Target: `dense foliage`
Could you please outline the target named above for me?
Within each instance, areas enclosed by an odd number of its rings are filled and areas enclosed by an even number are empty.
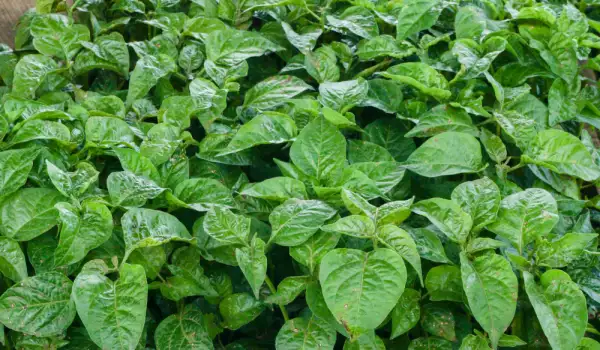
[[[3,45],[0,57],[2,107],[0,113],[0,342],[8,349],[462,349],[510,348],[599,349],[600,268],[596,228],[600,223],[600,163],[595,127],[600,128],[600,95],[592,72],[600,69],[600,59],[593,58],[600,47],[600,4],[596,1],[471,0],[78,0],[71,6],[60,0],[38,0],[36,8],[24,14],[17,25],[14,50]]]

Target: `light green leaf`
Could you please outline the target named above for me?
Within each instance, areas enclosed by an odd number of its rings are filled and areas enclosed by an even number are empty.
[[[301,244],[296,246],[290,247],[290,255],[294,260],[307,267],[313,272],[315,268],[320,262],[324,255],[336,247],[341,235],[336,232],[327,232],[319,230],[319,231],[309,238],[308,240]]]
[[[288,142],[293,140],[297,133],[297,128],[293,119],[286,115],[280,113],[270,112],[264,112],[243,125],[240,128],[231,140],[225,149],[219,153],[219,156],[226,155],[239,152],[258,145],[271,144],[278,144]],[[281,98],[278,102],[282,102]]]
[[[333,349],[336,342],[336,331],[328,322],[314,315],[307,317],[299,317],[287,321],[279,331],[275,341],[275,347],[280,350],[289,349],[308,350],[320,348],[321,349]]]
[[[28,241],[40,235],[54,227],[58,222],[58,211],[53,207],[57,203],[66,200],[59,192],[51,189],[39,188],[24,188],[14,193],[5,199],[0,206],[0,232],[5,236],[18,241]]]
[[[99,173],[90,163],[82,162],[77,164],[77,168],[75,172],[65,172],[56,166],[48,160],[46,160],[47,172],[55,188],[65,196],[72,198],[77,198],[87,190],[91,184],[97,181]]]
[[[410,43],[397,41],[391,35],[380,35],[382,36],[377,36],[370,39],[361,41],[358,46],[356,54],[361,61],[368,61],[380,57],[391,57],[399,59],[415,54],[416,50]]]
[[[125,213],[121,219],[121,223],[126,250],[129,253],[137,248],[162,245],[171,241],[180,241],[189,242],[192,238],[184,225],[174,216],[170,214],[156,210],[143,208],[132,208]]]
[[[182,182],[175,188],[174,195],[181,201],[185,202],[185,207],[202,212],[215,208],[230,208],[234,206],[234,204],[231,192],[227,187],[217,180],[206,178],[192,178]]]
[[[425,285],[432,301],[444,301],[463,302],[463,289],[461,281],[461,272],[458,267],[450,265],[440,265],[432,268],[428,271],[425,281]]]
[[[550,242],[543,240],[536,243],[536,262],[540,265],[555,268],[565,267],[572,263],[582,256],[584,252],[584,250],[589,248],[594,249],[595,244],[593,243],[596,239],[598,235],[597,234],[575,233],[568,233],[554,241]]]
[[[427,112],[419,116],[418,123],[417,125],[405,134],[405,137],[429,137],[448,131],[453,131],[478,136],[479,132],[477,128],[473,124],[470,116],[464,110],[452,107],[448,105],[438,105]]]
[[[429,177],[434,177],[451,175],[463,173],[473,173],[482,171],[486,166],[482,161],[481,147],[477,139],[470,135],[464,133],[454,132],[445,132],[432,137],[426,141],[412,153],[404,164],[408,169],[422,176]]]
[[[460,206],[454,202],[450,200],[439,198],[433,198],[415,203],[412,207],[413,212],[426,217],[451,240],[458,243],[463,244],[467,241],[468,236],[473,224],[472,219],[469,214],[462,210]]]
[[[421,324],[424,330],[432,335],[440,337],[453,342],[456,341],[455,326],[455,321],[454,316],[451,310],[440,305],[431,303],[423,306]]]
[[[260,289],[266,277],[267,265],[267,258],[265,255],[265,243],[260,238],[256,237],[252,239],[250,246],[236,249],[235,254],[236,259],[241,270],[253,291],[256,298],[259,298]]]
[[[403,40],[423,30],[428,29],[434,25],[440,15],[442,8],[439,0],[414,0],[403,5],[398,15],[398,24],[396,28],[397,33],[395,37],[399,40]]]
[[[184,350],[205,349],[210,350],[214,349],[213,343],[205,324],[204,316],[200,310],[194,305],[186,305],[180,312],[171,315],[162,320],[156,329],[154,336],[155,343],[158,350],[172,350],[179,349]]]
[[[536,283],[533,275],[524,270],[523,274],[525,290],[534,309],[543,331],[553,349],[573,349],[577,347],[584,335],[588,320],[585,296],[574,282],[567,280],[561,280],[555,279],[546,284],[542,275],[542,285]]]
[[[240,194],[252,197],[283,202],[292,198],[301,199],[305,199],[308,197],[304,183],[302,181],[287,177],[274,177],[258,183],[248,185],[243,188]]]
[[[560,174],[564,174],[574,176],[587,181],[596,181],[600,176],[600,168],[594,161],[588,150],[578,138],[566,132],[555,129],[548,129],[538,133],[531,143],[522,160],[527,163],[534,164],[545,167]]]
[[[209,60],[219,65],[234,66],[251,57],[261,56],[267,53],[282,50],[283,48],[266,39],[260,34],[256,32],[244,31],[229,29],[213,31],[208,34],[205,40],[206,53]]]
[[[9,150],[0,152],[0,169],[2,169],[0,177],[0,197],[8,195],[16,191],[24,185],[30,172],[33,167],[33,162],[39,152],[36,148],[25,148],[23,149]]]
[[[266,297],[265,299],[265,303],[285,305],[292,303],[306,288],[307,284],[310,280],[310,276],[290,276],[282,280],[277,287],[277,291],[273,294]]]
[[[319,85],[319,93],[318,100],[323,106],[328,107],[337,111],[343,112],[363,102],[367,96],[369,88],[369,85],[366,80],[359,78],[360,79],[337,82],[326,82]]]
[[[391,313],[392,323],[392,327],[391,340],[406,333],[418,324],[421,314],[420,302],[421,298],[420,292],[414,289],[406,288]]]
[[[373,37],[379,35],[379,29],[374,15],[370,11],[363,7],[359,6],[352,6],[347,8],[340,15],[327,15],[326,18],[329,25],[333,27],[333,30],[337,31],[343,34],[349,32],[364,38],[368,39]]]
[[[308,240],[325,222],[336,214],[336,211],[323,202],[316,200],[306,200],[290,199],[285,202],[274,209],[269,216],[269,221],[273,230],[269,241],[285,246],[296,246],[301,244]]]
[[[431,96],[438,100],[446,100],[451,97],[451,92],[449,90],[449,84],[445,77],[430,66],[421,62],[409,62],[396,65],[389,68],[384,72],[378,73],[383,77],[397,81],[411,86],[423,93]]]
[[[18,242],[15,241],[10,238],[0,236],[0,273],[15,282],[19,282],[22,280],[27,278],[28,274],[25,256]]]
[[[533,188],[507,196],[501,202],[497,220],[493,223],[487,226],[489,230],[506,239],[520,252],[530,243],[548,234],[557,223],[559,219],[556,201],[551,194],[544,190]]]
[[[270,77],[258,83],[246,92],[244,99],[243,107],[247,109],[265,110],[273,108],[286,102],[286,100],[294,97],[308,90],[312,90],[312,87],[297,77],[291,76],[282,75]]]
[[[77,312],[91,339],[101,348],[120,349],[134,349],[139,341],[145,324],[147,297],[147,283],[143,268],[138,265],[123,264],[119,270],[119,280],[113,281],[105,276],[108,272],[108,268],[102,261],[94,260],[87,263],[74,281],[72,297],[77,308]]]
[[[71,289],[73,284],[64,274],[56,272],[49,272],[27,278],[7,289],[0,297],[0,322],[10,329],[20,332],[36,335],[42,337],[62,334],[72,323],[76,314],[75,305],[71,297]]]
[[[233,330],[239,329],[239,328],[252,321],[261,314],[265,307],[263,303],[247,293],[239,293],[237,294],[232,294],[226,297],[219,305],[219,311],[224,320],[224,327]]]
[[[126,102],[127,107],[131,107],[134,101],[143,97],[158,83],[159,79],[164,78],[172,72],[176,71],[177,67],[175,63],[171,57],[161,54],[157,56],[147,55],[141,58],[137,63],[131,75]]]
[[[327,254],[321,262],[319,278],[323,291],[323,295],[328,307],[338,321],[351,333],[353,338],[364,332],[375,329],[386,317],[396,304],[403,292],[406,280],[406,270],[401,257],[391,249],[377,249],[369,253],[351,249],[335,249]],[[340,288],[346,285],[357,286],[357,288]]]
[[[293,29],[289,24],[285,22],[281,22],[281,25],[285,33],[287,40],[302,53],[306,54],[312,51],[316,44],[318,39],[323,32],[321,28],[314,26],[307,26],[301,27],[301,33],[296,33]]]
[[[331,224],[324,226],[320,229],[326,232],[335,232],[343,234],[350,236],[361,238],[371,238],[375,233],[375,224],[371,219],[364,216],[356,215],[352,215],[342,218]]]
[[[320,84],[327,82],[334,82],[340,80],[340,70],[337,64],[336,52],[329,46],[318,47],[314,52],[306,52],[304,59],[304,67],[309,75],[315,79]]]
[[[471,262],[464,253],[461,253],[461,274],[465,293],[467,297],[469,306],[476,320],[489,335],[493,348],[496,348],[499,340],[511,323],[515,314],[518,296],[518,281],[509,262],[501,256],[494,254],[482,255]]]
[[[60,219],[61,226],[59,243],[54,253],[55,257],[54,260],[56,266],[64,266],[73,264],[83,259],[89,251],[101,245],[109,239],[112,233],[113,227],[113,219],[110,211],[104,204],[88,201],[83,203],[80,210],[65,202],[56,204]]]
[[[38,88],[47,77],[58,70],[58,64],[51,58],[41,55],[36,54],[34,55],[26,55],[18,62],[15,68],[13,83],[13,93],[18,96],[28,98],[35,97],[35,94]]]
[[[122,172],[112,172],[106,180],[106,184],[112,204],[116,206],[129,207],[139,207],[144,205],[148,199],[154,198],[161,194],[165,189],[159,186],[153,181],[144,177],[136,175],[128,171]]]
[[[394,250],[408,262],[414,269],[419,277],[421,284],[423,283],[422,271],[420,257],[416,245],[412,237],[404,230],[394,225],[388,224],[377,228],[377,239],[386,246]]]
[[[238,244],[247,245],[251,227],[251,219],[243,216],[232,213],[229,209],[214,208],[214,209],[209,210],[205,217],[203,224],[204,230],[210,237],[227,244]]]
[[[317,117],[306,126],[300,133],[292,145],[290,151],[290,158],[297,167],[305,174],[315,178],[321,182],[327,180],[334,182],[340,177],[346,160],[346,142],[344,136],[339,132],[337,128],[330,123],[323,117]]]
[[[487,225],[496,221],[498,211],[500,207],[501,195],[500,190],[496,184],[489,178],[485,177],[481,179],[462,183],[453,190],[451,198],[455,203],[459,204],[464,211],[470,215],[473,220],[474,226],[473,230],[477,232]]]

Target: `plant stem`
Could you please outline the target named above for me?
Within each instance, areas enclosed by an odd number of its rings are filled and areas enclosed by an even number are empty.
[[[367,68],[355,75],[354,79],[361,77],[367,77],[374,73],[375,72],[390,65],[392,61],[392,59],[387,59],[371,67]]]
[[[527,164],[522,163],[517,164],[516,166],[508,168],[507,171],[507,173],[514,171],[521,168],[525,166]]]
[[[276,290],[272,282],[268,276],[265,276],[265,282],[267,285],[270,291],[274,294],[276,293]],[[280,304],[278,304],[279,307],[282,313],[283,317],[286,322],[289,321],[289,316],[286,309],[285,309],[284,305]]]

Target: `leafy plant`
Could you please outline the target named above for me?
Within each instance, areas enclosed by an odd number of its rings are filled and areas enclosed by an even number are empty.
[[[596,127],[600,129],[600,95],[593,71],[600,71],[600,8],[596,1],[443,0],[77,0],[72,5],[60,0],[37,0],[36,9],[25,13],[17,25],[14,47],[0,47],[0,341],[6,349],[433,349],[548,348],[564,350],[599,349],[600,276],[597,229],[600,222],[600,160]]]

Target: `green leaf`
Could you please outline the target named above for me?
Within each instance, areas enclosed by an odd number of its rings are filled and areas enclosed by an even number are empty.
[[[174,194],[177,198],[185,203],[185,207],[201,212],[216,208],[230,208],[234,205],[231,191],[225,186],[217,180],[205,178],[193,178],[184,181],[178,184],[175,189]]]
[[[364,40],[359,43],[356,54],[361,61],[368,61],[380,57],[392,57],[397,59],[401,59],[414,54],[416,50],[413,46],[406,42],[399,42],[389,35],[380,35],[372,38],[368,40]]]
[[[378,73],[384,77],[411,86],[425,94],[433,97],[438,100],[447,100],[451,95],[448,82],[442,74],[438,72],[433,68],[424,63],[418,62],[407,62],[390,67],[384,72]]]
[[[161,284],[160,289],[164,297],[170,300],[178,301],[186,297],[196,296],[215,297],[219,295],[209,278],[204,274],[204,270],[198,263],[201,257],[200,251],[195,247],[190,246],[177,249],[172,255],[171,260],[171,264],[167,266],[173,276],[167,278],[165,283]]]
[[[205,349],[214,349],[213,343],[205,324],[205,318],[201,311],[193,305],[186,305],[180,312],[171,315],[162,320],[155,331],[154,338],[157,348],[162,350],[181,349],[191,350],[200,348]]]
[[[427,228],[413,228],[408,231],[415,241],[421,258],[435,262],[442,263],[450,263],[450,261],[446,255],[444,248],[436,232]]]
[[[137,62],[130,79],[129,88],[127,95],[126,104],[130,108],[134,101],[145,96],[150,90],[153,87],[157,84],[160,79],[165,77],[172,72],[176,70],[176,65],[172,58],[161,54],[157,56],[146,55]]]
[[[326,18],[328,23],[334,30],[342,33],[343,34],[349,32],[361,37],[369,39],[375,36],[379,35],[379,29],[374,15],[370,11],[363,7],[359,6],[351,6],[338,15],[327,15]]]
[[[460,205],[463,210],[470,215],[473,220],[474,225],[473,229],[477,232],[487,225],[496,221],[498,211],[500,207],[501,195],[500,190],[496,184],[489,178],[485,177],[481,179],[462,183],[453,190],[452,195],[452,201]]]
[[[113,281],[106,277],[109,268],[101,261],[94,260],[87,263],[74,281],[72,297],[77,308],[77,313],[85,326],[91,339],[101,348],[122,349],[131,349],[135,348],[142,334],[145,321],[147,298],[147,283],[143,268],[138,265],[123,264],[120,269],[118,280]]]
[[[314,315],[307,317],[299,317],[287,321],[279,331],[277,335],[275,345],[276,349],[292,349],[306,350],[319,348],[326,349],[333,349],[336,342],[336,331],[329,323]]]
[[[285,202],[274,209],[269,216],[269,221],[273,230],[269,241],[284,246],[296,246],[305,242],[328,220],[336,214],[336,211],[323,202],[316,200],[306,200],[290,199]]]
[[[507,157],[507,150],[501,138],[492,133],[486,129],[481,128],[480,140],[484,147],[488,155],[494,162],[499,163],[503,162]]]
[[[233,330],[235,330],[243,326],[252,321],[261,314],[264,308],[263,303],[247,293],[239,293],[237,294],[232,294],[226,297],[219,305],[219,311],[224,320],[224,327]]]
[[[461,273],[463,285],[470,309],[478,322],[489,335],[493,347],[496,347],[501,336],[510,325],[515,314],[518,294],[518,281],[509,262],[499,255],[491,254],[480,256],[471,262],[463,252],[461,257]]]
[[[426,217],[452,241],[462,244],[466,242],[469,234],[473,225],[473,221],[470,215],[461,209],[459,205],[450,200],[439,198],[433,198],[415,203],[412,208],[413,212]]]
[[[418,274],[421,284],[423,284],[422,270],[421,265],[420,257],[415,243],[411,236],[404,230],[394,225],[388,225],[377,227],[377,239],[386,246],[394,250],[405,260],[411,265]]]
[[[408,348],[410,350],[433,350],[431,349],[440,350],[449,350],[453,348],[453,343],[445,339],[436,337],[430,337],[423,337],[412,340]]]
[[[308,267],[312,273],[317,265],[318,266],[322,258],[337,245],[341,235],[336,232],[327,232],[319,230],[306,241],[302,244],[290,247],[290,256],[296,261]]]
[[[243,216],[232,213],[229,209],[214,208],[214,209],[209,210],[204,219],[203,226],[206,233],[213,238],[224,243],[231,244],[238,244],[247,245],[251,227],[251,219]]]
[[[261,56],[269,52],[281,51],[283,48],[268,40],[256,32],[243,31],[230,29],[224,29],[210,32],[205,40],[206,53],[209,60],[217,64],[228,66],[234,66],[247,59],[253,57]]]
[[[73,68],[77,74],[82,74],[94,69],[102,69],[111,70],[122,75],[127,79],[129,75],[130,58],[127,44],[121,34],[117,32],[108,33],[110,34],[98,36],[93,43],[87,42],[80,42],[84,49],[75,57],[75,61]]]
[[[405,137],[427,137],[436,135],[446,131],[454,131],[469,134],[474,136],[478,136],[479,132],[472,122],[471,118],[464,110],[455,108],[447,105],[438,105],[419,117],[418,123],[416,126],[406,133]]]
[[[247,91],[244,98],[244,102],[243,106],[245,109],[266,110],[270,109],[284,103],[288,99],[292,98],[308,90],[312,90],[312,87],[297,77],[291,76],[281,75],[268,78],[257,84]]]
[[[287,40],[303,54],[307,54],[312,51],[317,43],[318,38],[320,37],[323,32],[321,28],[311,26],[307,26],[301,27],[301,34],[294,31],[290,24],[281,21],[281,25],[285,33]]]
[[[463,290],[461,276],[461,272],[458,267],[450,265],[440,265],[431,268],[427,274],[425,281],[425,285],[432,301],[444,301],[463,302]]]
[[[129,127],[127,123],[120,119],[108,117],[90,117],[87,121],[85,126],[86,142],[94,146],[101,147],[110,147],[114,145],[134,143],[134,133]]]
[[[90,41],[90,34],[88,29],[85,25],[77,24],[73,25],[66,16],[58,14],[49,14],[35,17],[31,24],[31,34],[33,37],[33,45],[39,52],[49,56],[55,56],[61,59],[71,60],[77,53],[81,47],[80,42]]]
[[[277,287],[276,293],[270,295],[265,298],[265,303],[284,305],[292,303],[306,288],[308,282],[310,278],[309,276],[290,276],[281,281]]]
[[[137,248],[144,247],[158,246],[173,241],[180,241],[189,242],[192,238],[186,228],[175,216],[161,211],[143,208],[132,208],[125,213],[121,219],[121,223],[126,250],[129,253]]]
[[[0,237],[0,273],[15,282],[19,282],[28,277],[27,267],[26,263],[25,256],[18,242],[6,237]]]
[[[87,190],[91,184],[97,181],[99,173],[91,164],[82,162],[77,164],[77,168],[75,172],[65,172],[46,159],[46,163],[48,175],[54,186],[60,193],[67,197],[77,198]]]
[[[250,184],[244,187],[240,194],[252,197],[283,202],[291,198],[304,199],[308,197],[305,186],[303,182],[289,177],[274,177],[255,184]]]
[[[361,103],[362,106],[368,106],[376,108],[388,113],[394,113],[399,111],[404,97],[401,87],[401,84],[391,80],[381,79],[372,79],[368,81],[369,89],[367,96]],[[376,131],[377,126],[384,126],[389,121],[394,122],[394,120],[379,119],[365,127],[365,131],[368,132],[369,126],[372,126],[371,130]],[[404,143],[412,144],[412,140],[401,139],[403,144]],[[373,139],[369,139],[369,136],[363,134],[363,137],[367,136],[368,141],[377,143]],[[398,148],[402,148],[401,145],[396,145],[390,144],[390,146],[394,146]],[[395,133],[402,132],[400,131],[395,131]],[[390,152],[393,151],[387,147]],[[404,159],[396,159],[400,161]]]
[[[367,349],[380,350],[384,350],[386,349],[384,341],[378,336],[374,332],[370,332],[359,336],[356,340],[352,341],[352,339],[346,339],[343,349],[346,350]]]
[[[0,297],[0,322],[10,329],[20,332],[31,334],[42,337],[62,334],[72,323],[76,314],[75,305],[71,297],[71,290],[73,283],[63,274],[56,272],[49,272],[27,278],[7,289]]]
[[[16,191],[24,185],[25,185],[28,176],[33,167],[33,162],[39,152],[37,149],[31,148],[23,148],[25,149],[9,150],[0,152],[0,168],[3,170],[0,179],[0,197],[8,195]]]
[[[426,141],[410,155],[404,164],[406,168],[422,176],[429,177],[434,177],[451,175],[465,173],[473,173],[482,171],[486,166],[482,161],[481,147],[478,141],[472,136],[464,133],[454,132],[445,132],[432,137]]]
[[[18,96],[28,98],[36,97],[35,94],[38,88],[46,78],[58,70],[58,64],[50,58],[45,56],[35,54],[37,55],[27,55],[17,63],[14,73],[13,86],[14,86],[13,93]]]
[[[574,282],[567,280],[553,280],[547,284],[543,284],[544,278],[541,285],[535,282],[533,275],[524,270],[523,275],[525,289],[543,331],[553,349],[572,349],[577,347],[584,335],[588,320],[585,297],[579,288]]]
[[[122,172],[114,172],[110,174],[106,180],[106,184],[112,204],[116,206],[129,207],[139,207],[144,205],[148,199],[154,198],[161,194],[165,189],[160,187],[153,181],[142,176],[136,175],[128,171]]]
[[[54,261],[57,266],[63,266],[70,265],[83,259],[89,251],[101,245],[109,239],[112,233],[113,227],[113,219],[110,211],[104,204],[88,201],[83,203],[80,210],[67,203],[59,203],[55,205],[59,213],[61,226],[59,243],[54,253],[55,255]]]
[[[265,243],[259,237],[254,237],[249,247],[239,248],[235,250],[235,255],[239,266],[251,287],[257,300],[258,300],[260,289],[266,277],[267,265],[267,258],[265,255]]]
[[[40,235],[54,227],[58,222],[58,212],[53,206],[66,199],[58,192],[54,190],[41,188],[22,188],[5,199],[0,206],[0,232],[5,236],[13,239],[17,241],[28,241]]]
[[[486,350],[490,349],[487,339],[481,336],[469,335],[467,335],[462,341],[461,345],[459,349],[460,350]]]
[[[440,337],[450,341],[456,341],[455,326],[455,320],[451,311],[436,304],[426,304],[423,308],[423,312],[421,322],[423,329],[432,335]]]
[[[556,79],[553,83],[548,93],[548,101],[549,119],[548,121],[550,126],[554,126],[559,123],[573,119],[576,117],[577,109],[576,103],[568,84],[563,79]]]
[[[529,148],[523,157],[524,162],[545,167],[560,174],[570,175],[588,181],[596,181],[600,176],[600,168],[594,161],[588,150],[578,138],[563,131],[554,129],[548,129],[538,133],[531,143]]]
[[[377,249],[369,253],[353,249],[334,249],[322,259],[319,275],[324,297],[328,307],[339,322],[355,337],[364,332],[375,329],[386,317],[396,304],[403,292],[406,280],[406,270],[401,257],[393,251],[388,249]],[[346,285],[358,286],[358,288],[340,288]]]
[[[557,223],[559,218],[556,201],[551,194],[544,190],[540,189],[527,189],[527,190],[516,193],[506,197],[501,201],[497,220],[493,223],[487,226],[489,230],[506,239],[520,252],[530,243],[548,234]]]
[[[293,119],[286,115],[273,112],[264,112],[243,125],[240,128],[231,140],[225,149],[218,154],[221,156],[236,153],[259,145],[274,144],[278,144],[292,141],[297,134],[297,128]]]
[[[392,328],[391,339],[393,339],[404,334],[417,325],[421,317],[421,310],[420,305],[421,295],[417,290],[406,288],[391,313],[392,323]]]
[[[364,216],[356,215],[351,215],[338,220],[334,223],[324,226],[320,229],[326,232],[335,232],[343,234],[350,236],[361,238],[370,238],[374,236],[375,232],[375,226],[374,222],[370,219]]]
[[[322,83],[319,87],[319,101],[323,106],[328,107],[334,110],[342,112],[362,103],[367,96],[369,88],[367,81],[361,78],[358,79],[340,82],[330,82]]]
[[[336,52],[331,48],[327,46],[324,46],[317,49],[313,52],[306,52],[304,59],[304,67],[309,75],[313,78],[320,84],[327,82],[334,82],[340,80],[340,70],[337,64]]]
[[[398,21],[396,37],[399,40],[403,40],[423,30],[428,29],[433,26],[438,19],[442,9],[439,0],[415,0],[404,5],[399,12],[398,17]]]
[[[536,254],[537,258],[536,262],[540,265],[554,268],[565,267],[572,263],[582,256],[585,249],[591,248],[596,244],[592,243],[596,240],[598,234],[574,233],[568,233],[553,242],[541,241],[536,244]]]
[[[69,129],[64,125],[58,122],[34,119],[36,120],[27,121],[10,139],[9,142],[14,145],[36,140],[52,140],[61,143],[67,143],[70,141],[71,137]]]

